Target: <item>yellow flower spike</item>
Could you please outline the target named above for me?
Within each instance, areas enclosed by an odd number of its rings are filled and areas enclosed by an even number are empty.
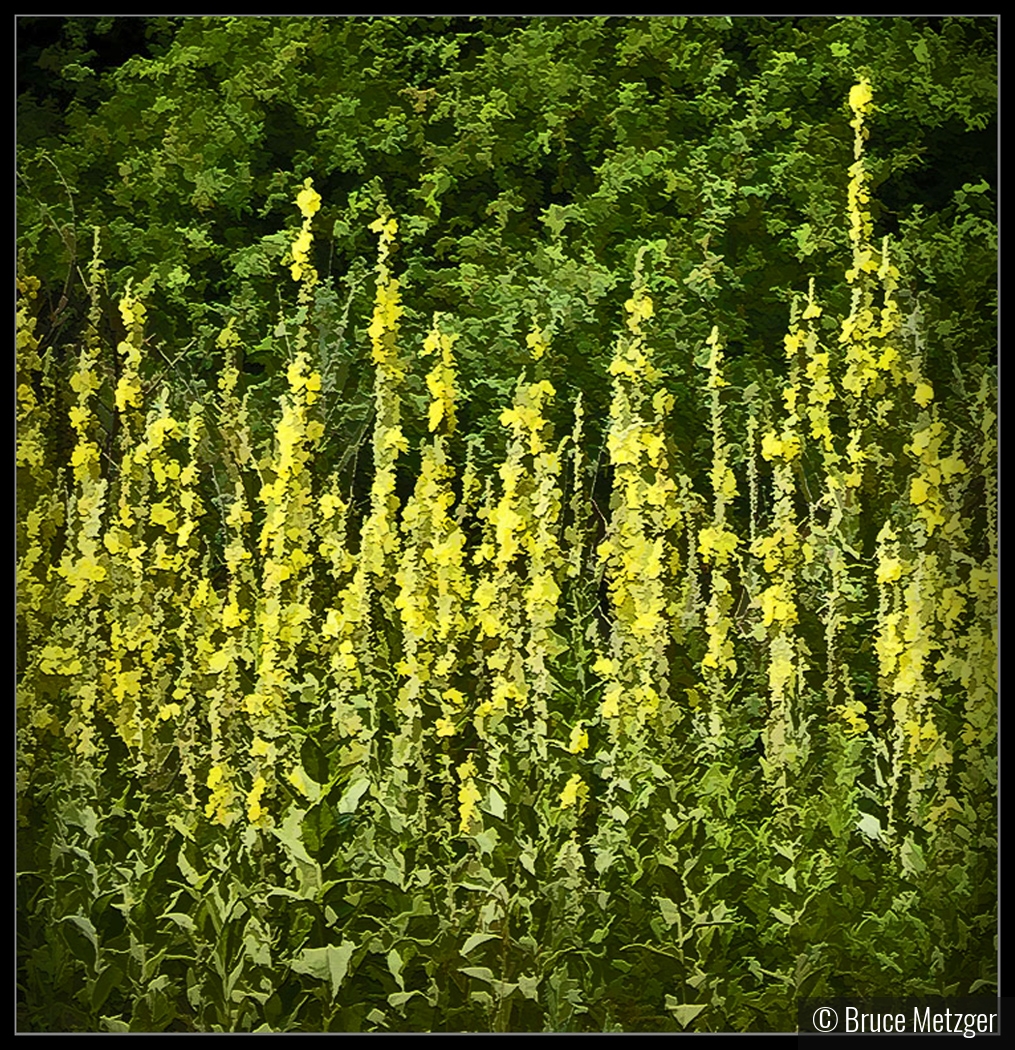
[[[589,792],[588,786],[579,774],[572,774],[560,795],[560,809],[583,808]]]
[[[934,391],[932,385],[926,381],[922,381],[916,385],[913,395],[914,401],[921,407],[925,407],[934,400]]]
[[[903,566],[901,562],[898,558],[888,557],[884,557],[879,563],[876,574],[877,581],[880,583],[893,582],[901,578],[903,570]]]
[[[310,219],[320,209],[321,203],[321,197],[312,187],[312,179],[307,178],[304,183],[304,188],[297,194],[296,203],[305,219]]]
[[[534,318],[532,328],[526,338],[526,344],[532,355],[533,359],[537,361],[541,359],[549,347],[546,331],[541,330]]]
[[[616,682],[612,682],[606,688],[601,706],[601,716],[605,719],[613,719],[619,717],[620,711],[620,701],[623,691],[622,686]]]
[[[300,262],[306,262],[308,253],[312,245],[312,233],[307,229],[302,229],[292,243],[291,248],[292,253],[295,259]]]
[[[437,737],[451,737],[457,734],[457,729],[454,723],[450,718],[445,717],[441,717],[437,719],[435,727]]]
[[[587,730],[583,728],[583,723],[579,722],[571,731],[570,740],[567,749],[571,754],[580,754],[589,748],[589,739]]]
[[[864,111],[872,101],[873,95],[869,81],[863,79],[850,89],[849,100],[850,107],[856,112]]]
[[[248,794],[246,800],[247,812],[248,818],[251,823],[258,823],[266,815],[266,811],[262,806],[260,801],[267,784],[265,778],[261,776],[257,776],[251,790]]]

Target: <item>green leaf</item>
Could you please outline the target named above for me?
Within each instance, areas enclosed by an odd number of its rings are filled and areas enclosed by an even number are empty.
[[[339,801],[337,808],[339,813],[348,814],[355,812],[360,800],[370,787],[370,780],[366,778],[360,778],[353,781],[347,788]]]
[[[301,830],[302,821],[306,811],[297,807],[291,807],[287,813],[286,817],[281,826],[272,829],[275,836],[282,844],[292,858],[305,864],[313,866],[315,863],[308,853],[302,839]]]
[[[407,991],[400,991],[389,994],[387,1000],[392,1007],[401,1008],[413,997],[423,995],[422,991],[416,990],[411,990]]]
[[[189,932],[194,932],[196,928],[194,921],[188,914],[177,912],[167,912],[160,916],[160,919],[169,919],[181,928]]]
[[[480,832],[476,833],[473,837],[483,854],[492,854],[499,840],[499,837],[495,828],[487,828]]]
[[[911,835],[903,841],[900,853],[900,857],[903,868],[911,874],[918,874],[926,870],[927,866],[922,849],[913,839]]]
[[[185,853],[185,849],[181,847],[178,853],[177,861],[180,872],[191,886],[198,887],[202,884],[203,878],[198,872],[190,863]]]
[[[460,967],[458,971],[474,978],[492,984],[496,979],[493,971],[486,967]]]
[[[285,887],[275,887],[268,892],[265,899],[269,899],[273,897],[280,897],[288,899],[301,900],[306,900],[303,896],[295,891],[289,889]]]
[[[346,976],[349,961],[355,949],[355,943],[343,940],[342,945],[305,949],[289,964],[295,972],[309,975],[322,980],[330,980],[332,1002],[336,998],[340,987]]]
[[[329,766],[327,758],[318,744],[312,738],[308,737],[303,742],[300,752],[301,763],[305,773],[319,784],[325,784],[329,777]]]
[[[400,986],[403,984],[401,972],[405,965],[404,961],[395,948],[391,948],[387,954],[387,962],[389,970]]]
[[[98,961],[99,953],[99,945],[97,933],[93,924],[89,918],[81,915],[63,916],[63,921],[70,923],[82,932],[91,946],[94,954],[92,962],[93,966]]]
[[[97,835],[98,819],[94,809],[86,805],[79,808],[70,804],[64,812],[64,816],[68,823],[81,827],[89,840],[93,840]]]
[[[491,785],[488,790],[488,796],[481,804],[480,808],[497,818],[503,818],[506,811],[506,802],[494,786]]]
[[[98,1012],[104,1004],[110,993],[124,978],[122,970],[116,965],[111,965],[104,968],[92,985],[91,996],[91,1007],[94,1012]]]
[[[874,840],[880,839],[882,830],[880,821],[874,816],[870,814],[864,813],[856,824],[857,828],[866,836]]]
[[[538,1000],[538,987],[541,981],[541,977],[535,977],[524,975],[520,975],[518,979],[518,986],[524,997],[533,1000]]]
[[[666,1007],[674,1016],[680,1026],[684,1029],[689,1024],[706,1009],[708,1004],[678,1004],[672,995],[666,995]]]
[[[485,933],[472,933],[466,940],[460,951],[462,955],[467,955],[476,947],[481,944],[489,941],[498,939],[497,935]]]
[[[676,904],[670,899],[663,897],[659,897],[658,901],[663,918],[667,925],[671,927],[680,922],[681,916],[680,910]]]

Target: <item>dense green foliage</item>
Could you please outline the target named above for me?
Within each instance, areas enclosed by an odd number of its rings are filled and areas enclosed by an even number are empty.
[[[250,380],[278,394],[279,354],[272,334],[280,306],[275,285],[293,187],[311,175],[325,202],[316,253],[324,277],[314,314],[348,417],[334,431],[337,448],[349,441],[370,389],[354,347],[370,310],[368,225],[382,200],[402,219],[401,268],[408,306],[407,331],[423,335],[435,308],[462,318],[463,432],[486,437],[520,365],[519,340],[535,310],[561,339],[556,376],[589,398],[593,440],[608,405],[601,377],[609,358],[616,288],[626,285],[638,246],[665,240],[668,262],[656,279],[669,321],[657,340],[661,365],[677,392],[691,393],[690,359],[716,317],[722,317],[734,378],[745,385],[776,365],[791,295],[800,291],[800,272],[816,277],[830,302],[842,303],[843,172],[850,159],[842,101],[858,73],[871,75],[879,99],[871,164],[878,233],[891,235],[927,324],[932,378],[951,383],[955,364],[985,363],[991,352],[995,309],[993,200],[996,189],[996,23],[990,19],[238,19],[146,21],[149,52],[97,71],[96,50],[124,21],[66,20],[63,37],[25,70],[19,105],[19,241],[46,282],[45,334],[57,346],[88,308],[77,273],[90,255],[92,225],[99,225],[114,298],[128,279],[152,281],[150,338],[201,386],[217,373],[216,335],[227,318],[237,317]],[[687,395],[682,448],[704,431]]]
[[[802,995],[968,994],[995,990],[996,680],[996,21],[988,18],[670,18],[21,19],[18,23],[19,1026],[33,1030],[787,1030]]]

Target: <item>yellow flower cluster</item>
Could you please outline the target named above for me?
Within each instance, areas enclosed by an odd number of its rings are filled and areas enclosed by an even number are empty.
[[[413,734],[412,721],[421,715],[417,702],[425,685],[442,710],[434,726],[439,737],[455,736],[464,696],[449,686],[449,678],[457,663],[459,646],[469,627],[465,609],[472,590],[465,566],[465,535],[449,514],[455,498],[451,488],[455,472],[446,457],[445,440],[454,427],[454,373],[453,346],[458,336],[443,332],[437,315],[423,348],[427,354],[440,352],[440,359],[428,378],[432,399],[429,414],[431,422],[443,420],[445,432],[423,448],[420,471],[412,497],[407,501],[402,518],[403,545],[395,578],[398,592],[394,603],[402,622],[403,656],[394,669],[404,678],[398,695],[406,732]]]
[[[712,523],[698,530],[697,550],[705,564],[712,567],[710,597],[705,611],[706,649],[701,665],[712,698],[714,714],[719,715],[718,706],[725,693],[725,683],[737,670],[733,640],[731,635],[733,598],[729,571],[737,556],[739,537],[726,526],[726,508],[738,492],[735,476],[728,463],[728,448],[723,434],[721,392],[727,385],[723,372],[723,354],[719,330],[714,325],[706,341],[708,378],[707,387],[711,392],[711,420],[713,460],[709,476],[713,495]]]
[[[917,471],[910,484],[909,498],[928,535],[932,535],[939,527],[945,537],[952,537],[963,527],[960,518],[947,514],[946,486],[955,478],[965,473],[967,466],[957,454],[942,456],[941,451],[947,435],[945,424],[934,420],[914,432],[912,439],[905,449],[917,462]]]
[[[68,413],[76,437],[76,443],[70,458],[76,487],[70,517],[75,554],[65,552],[57,571],[69,586],[63,600],[67,605],[76,606],[92,585],[107,580],[108,573],[104,555],[100,549],[99,534],[101,530],[107,483],[101,476],[99,447],[93,436],[98,424],[90,403],[100,384],[96,373],[98,345],[89,340],[81,350],[77,369],[71,380],[71,387],[78,397]]]
[[[140,409],[142,405],[142,385],[138,370],[142,359],[143,333],[146,316],[146,310],[142,301],[132,293],[130,283],[119,303],[119,308],[124,325],[127,331],[127,337],[119,343],[118,350],[124,359],[124,367],[115,391],[115,400],[116,406],[121,415],[125,415],[128,408]]]
[[[910,819],[915,819],[926,785],[926,773],[945,770],[952,761],[951,750],[937,729],[931,707],[940,697],[940,690],[933,681],[934,653],[941,650],[942,642],[935,629],[938,599],[942,590],[937,556],[921,546],[911,565],[902,558],[896,531],[886,522],[878,536],[879,615],[875,645],[884,693],[892,698],[891,706],[895,745],[893,753],[893,799],[908,772],[908,812]]]
[[[612,648],[614,659],[602,658],[596,663],[597,673],[606,680],[601,713],[615,732],[638,733],[659,711],[662,698],[668,692],[665,669],[673,615],[677,607],[674,584],[678,563],[674,537],[681,519],[676,486],[669,468],[662,423],[674,404],[672,395],[657,387],[661,374],[653,365],[643,323],[654,316],[654,305],[642,282],[639,255],[632,295],[625,304],[627,332],[619,336],[610,369],[614,379],[607,446],[613,471],[610,523],[605,540],[596,548],[609,585],[613,615]]]
[[[457,772],[460,783],[458,795],[459,807],[460,830],[464,835],[473,830],[478,820],[477,803],[483,798],[476,785],[475,778],[477,771],[472,758],[459,765]]]
[[[423,354],[428,355],[438,355],[438,360],[426,378],[427,386],[432,398],[428,413],[428,423],[430,432],[435,432],[443,421],[445,433],[453,432],[455,425],[455,383],[456,379],[453,357],[453,347],[458,338],[458,334],[442,332],[439,326],[439,315],[435,315],[432,328],[423,343]]]
[[[589,794],[589,788],[579,773],[574,773],[569,779],[561,793],[559,802],[561,809],[576,808],[583,809]]]
[[[315,282],[317,275],[310,261],[310,252],[313,240],[311,229],[311,220],[321,206],[321,198],[313,188],[311,179],[307,178],[304,183],[304,187],[297,196],[296,201],[304,220],[301,230],[291,244],[290,249],[293,261],[290,267],[291,278],[297,282],[305,280],[311,284]]]
[[[236,793],[232,785],[227,767],[222,764],[214,764],[210,770],[206,782],[206,786],[211,792],[205,808],[205,818],[228,827],[234,816],[232,806]]]
[[[489,697],[481,702],[475,712],[477,728],[484,735],[512,708],[523,708],[534,696],[537,700],[536,722],[537,748],[544,748],[541,710],[549,682],[545,659],[552,650],[551,628],[557,616],[563,560],[555,530],[562,506],[559,484],[560,452],[550,447],[552,429],[544,416],[544,408],[556,394],[550,381],[527,382],[523,375],[518,382],[512,407],[501,414],[500,421],[511,433],[506,456],[498,471],[502,485],[500,499],[489,498],[479,512],[486,525],[486,537],[475,557],[482,570],[473,595],[475,619],[481,638],[488,639],[485,661],[492,674]]]

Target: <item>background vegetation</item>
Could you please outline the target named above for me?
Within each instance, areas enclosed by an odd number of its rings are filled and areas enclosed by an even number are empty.
[[[633,19],[21,19],[18,24],[18,426],[19,1026],[31,1030],[793,1029],[799,996],[994,992],[996,633],[996,20],[983,18]]]

